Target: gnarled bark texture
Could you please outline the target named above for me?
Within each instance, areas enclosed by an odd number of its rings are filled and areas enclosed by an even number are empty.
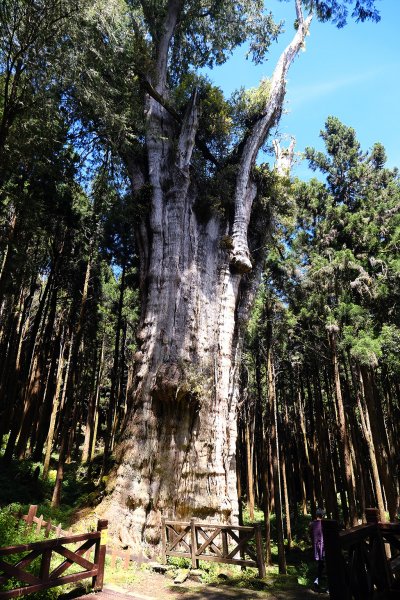
[[[292,42],[283,53],[273,74],[268,101],[238,152],[236,179],[231,214],[220,215],[211,211],[207,218],[196,210],[203,193],[192,167],[193,154],[200,151],[196,146],[200,102],[195,89],[182,120],[168,110],[166,75],[168,49],[177,21],[181,3],[177,0],[170,0],[163,33],[158,44],[157,72],[147,81],[146,118],[146,169],[131,159],[127,161],[134,192],[139,196],[144,188],[152,190],[149,211],[138,227],[137,238],[141,261],[142,311],[132,399],[123,433],[116,448],[117,467],[110,479],[109,494],[103,502],[113,528],[125,545],[157,544],[160,539],[161,516],[183,518],[191,516],[234,522],[238,519],[236,476],[236,421],[237,395],[236,376],[240,345],[240,326],[255,290],[259,277],[262,254],[255,251],[256,231],[260,242],[260,222],[251,235],[249,225],[257,187],[252,175],[258,150],[279,118],[284,97],[287,71],[303,42],[310,19],[304,21],[297,1],[299,27]]]

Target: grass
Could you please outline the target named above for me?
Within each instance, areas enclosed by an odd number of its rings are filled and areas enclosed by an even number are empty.
[[[25,522],[14,515],[21,514],[26,514],[30,504],[39,504],[37,516],[43,514],[45,521],[51,520],[53,524],[61,523],[63,529],[68,529],[73,522],[75,514],[82,504],[87,506],[95,503],[101,491],[101,486],[96,486],[93,478],[87,478],[87,469],[78,468],[74,463],[66,465],[63,484],[62,503],[59,508],[52,508],[50,500],[54,485],[56,472],[54,468],[50,471],[48,477],[44,482],[41,478],[42,465],[28,460],[15,460],[7,464],[0,462],[0,547],[12,545],[24,544],[44,540],[44,529],[37,535],[35,528],[27,528]],[[33,600],[53,600],[63,593],[69,592],[77,584],[71,584],[50,589],[46,591],[28,595]],[[24,584],[15,580],[10,580],[6,586],[1,586],[0,591],[4,591]],[[40,557],[31,563],[29,570],[33,573],[37,573],[40,567]],[[61,556],[56,555],[52,562],[53,568],[63,560]],[[72,573],[83,569],[79,566],[73,565],[67,573]],[[79,586],[89,589],[90,580],[83,580]],[[17,556],[12,554],[12,562],[16,562]],[[95,475],[99,465],[95,465],[93,470]],[[53,466],[55,466],[57,457],[53,456]]]
[[[26,527],[25,522],[15,516],[15,511],[20,510],[21,505],[17,503],[13,503],[4,508],[0,509],[0,547],[5,546],[24,544],[44,540],[44,529],[38,534],[32,529]],[[54,600],[59,596],[60,588],[53,588],[43,592],[31,594],[30,597],[33,600]],[[6,584],[0,586],[0,593],[26,584],[12,577]],[[29,566],[29,572],[35,575],[39,573],[41,557],[37,557]],[[16,563],[19,559],[26,555],[26,552],[19,554],[13,554],[11,559],[12,563]],[[52,562],[53,567],[60,562],[56,563]]]
[[[99,477],[101,462],[101,455],[92,467],[92,473],[89,479],[87,469],[73,463],[66,465],[62,493],[62,505],[56,510],[49,505],[56,474],[55,468],[50,470],[48,479],[43,481],[37,475],[42,465],[28,461],[14,461],[8,466],[0,465],[0,506],[7,507],[1,510],[0,515],[9,511],[27,513],[29,504],[39,504],[38,515],[43,514],[45,520],[51,519],[53,523],[60,523],[65,530],[76,520],[76,515],[84,506],[90,514],[101,497],[103,485],[95,485]],[[235,588],[259,589],[284,589],[294,585],[311,586],[315,575],[308,531],[310,515],[302,515],[299,511],[295,519],[292,519],[293,539],[291,550],[286,549],[287,575],[280,575],[276,566],[267,567],[267,575],[264,580],[260,580],[256,569],[205,562],[201,562],[202,582],[209,584],[219,584],[223,582]],[[129,569],[124,569],[118,558],[115,569],[111,568],[110,559],[106,558],[106,581],[122,587],[127,586],[144,576],[142,568],[130,563]],[[18,527],[5,529],[0,518],[0,546],[18,543],[21,533]],[[171,559],[176,568],[187,568],[190,563],[184,559]],[[264,517],[263,512],[256,508],[254,522],[263,525]],[[84,528],[95,528],[95,519],[84,518]],[[276,545],[272,544],[272,559],[275,566],[277,562],[278,554]],[[243,515],[245,525],[250,523],[248,511],[244,506]],[[271,514],[271,533],[274,538],[275,526],[275,517]],[[44,598],[53,598],[50,591]],[[58,457],[53,456],[53,468]]]

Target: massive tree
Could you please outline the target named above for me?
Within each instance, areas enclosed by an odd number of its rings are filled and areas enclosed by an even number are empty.
[[[343,25],[348,7],[357,19],[377,18],[372,0],[342,3],[294,0],[294,38],[282,52],[270,79],[263,80],[257,89],[236,94],[230,102],[197,71],[223,62],[235,47],[247,41],[252,58],[261,63],[280,29],[265,10],[263,0],[218,1],[193,0],[131,0],[127,2],[99,2],[86,13],[84,49],[75,61],[84,65],[70,90],[76,109],[81,111],[80,121],[121,159],[128,174],[136,208],[135,227],[140,262],[141,314],[130,407],[115,453],[117,466],[111,478],[104,505],[123,542],[133,544],[159,542],[161,515],[183,517],[190,515],[236,521],[238,514],[236,483],[236,441],[237,375],[241,344],[241,328],[259,281],[268,216],[263,200],[268,194],[269,169],[257,167],[256,157],[282,112],[288,69],[306,40],[314,9],[322,20],[331,19]]]

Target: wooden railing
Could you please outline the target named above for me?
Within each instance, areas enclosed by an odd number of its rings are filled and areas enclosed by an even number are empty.
[[[249,526],[237,526],[195,522],[195,518],[188,522],[172,521],[162,518],[162,562],[165,563],[168,556],[183,557],[190,558],[193,568],[197,568],[200,560],[254,567],[258,568],[259,575],[262,579],[266,575],[262,544],[261,529],[259,525]],[[238,554],[241,558],[235,558]]]
[[[105,520],[98,520],[97,531],[82,534],[66,536],[44,541],[0,548],[0,589],[11,580],[15,580],[24,584],[5,591],[0,591],[0,600],[16,597],[77,581],[92,577],[92,586],[97,591],[102,589],[103,585],[106,548],[104,541],[104,533],[109,523]],[[73,564],[81,566],[83,570],[65,575],[63,575]],[[51,568],[51,561],[58,553],[64,560],[55,567]],[[94,554],[93,563],[83,556],[94,547]],[[33,571],[29,569],[36,560],[40,559],[40,566],[37,574],[37,568]],[[78,548],[72,549],[66,548],[67,544],[78,544],[83,542]]]
[[[347,530],[340,530],[337,521],[329,520],[323,520],[322,524],[326,557],[326,563],[329,586],[330,600],[372,600],[376,598],[400,597],[400,590],[397,575],[400,570],[400,523],[379,523],[377,509],[367,509],[367,523]]]
[[[26,515],[18,515],[25,521],[27,525],[35,528],[38,535],[43,527],[45,529],[44,533],[45,537],[49,537],[50,532],[55,532],[56,537],[73,535],[73,531],[70,527],[68,531],[62,529],[61,523],[56,526],[52,523],[50,518],[49,521],[44,520],[43,514],[37,518],[38,506],[36,505],[30,505]],[[107,546],[107,554],[110,558],[111,568],[115,568],[118,559],[121,559],[124,569],[127,569],[131,560],[131,551],[128,549],[123,550],[112,546]],[[83,556],[88,559],[95,550],[93,546],[87,550]]]
[[[389,548],[388,556],[389,570],[392,577],[392,582],[400,583],[400,523],[380,523],[379,528],[384,542]]]
[[[68,536],[72,535],[72,530],[70,529],[67,531],[63,530],[61,526],[61,522],[57,527],[52,523],[50,518],[47,522],[43,516],[37,517],[38,505],[30,505],[28,511],[27,515],[20,515],[23,520],[29,525],[34,526],[36,523],[36,532],[39,533],[43,527],[45,530],[45,537],[49,537],[50,532],[54,532],[56,535],[56,537],[64,536]]]

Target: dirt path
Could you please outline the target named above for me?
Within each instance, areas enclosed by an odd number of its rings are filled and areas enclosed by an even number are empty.
[[[107,590],[122,595],[131,600],[307,600],[328,599],[329,595],[323,594],[319,595],[300,586],[294,586],[293,589],[278,590],[266,587],[261,591],[235,587],[227,585],[206,585],[188,580],[182,584],[174,584],[172,580],[165,576],[155,573],[146,573],[135,581],[126,586],[122,587],[106,585]]]

